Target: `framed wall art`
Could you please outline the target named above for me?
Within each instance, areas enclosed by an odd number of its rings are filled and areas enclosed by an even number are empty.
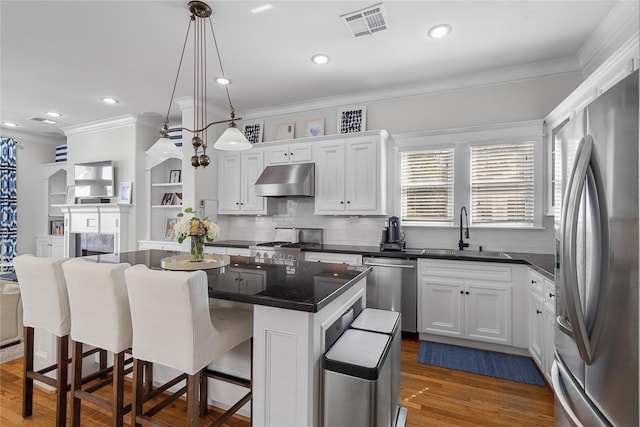
[[[167,218],[166,221],[165,234],[165,238],[173,240],[174,236],[175,236],[174,231],[175,226],[178,222],[178,218]]]
[[[119,194],[118,203],[123,204],[131,204],[132,196],[132,182],[121,182],[120,185],[120,189]]]
[[[180,183],[181,181],[181,170],[177,169],[175,170],[170,170],[169,181],[169,183]]]
[[[264,121],[256,121],[252,122],[243,123],[242,128],[242,132],[249,142],[253,144],[262,142],[263,136]]]
[[[304,137],[324,136],[325,119],[323,118],[316,118],[310,119],[305,121],[305,128]]]
[[[354,106],[339,110],[338,117],[338,124],[337,133],[342,134],[366,131],[366,106]]]
[[[276,132],[276,140],[280,140],[295,139],[295,122],[286,123],[278,124]]]
[[[164,193],[163,200],[162,198],[161,205],[172,205],[173,203],[174,197],[174,193]]]

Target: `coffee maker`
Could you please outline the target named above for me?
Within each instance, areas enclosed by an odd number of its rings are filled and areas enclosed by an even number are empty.
[[[380,246],[380,251],[391,250],[402,251],[405,247],[406,243],[404,239],[404,234],[401,230],[400,223],[400,218],[393,216],[386,221],[382,231],[382,236]]]

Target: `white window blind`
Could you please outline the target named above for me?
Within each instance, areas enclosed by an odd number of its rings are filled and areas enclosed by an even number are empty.
[[[534,213],[534,145],[533,141],[471,146],[471,211],[472,223],[533,223]]]
[[[414,221],[453,222],[453,148],[444,148],[415,152],[405,152],[401,154],[401,214],[403,220]]]

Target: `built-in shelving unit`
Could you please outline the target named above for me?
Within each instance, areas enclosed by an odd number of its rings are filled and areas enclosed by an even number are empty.
[[[165,157],[147,154],[147,179],[148,185],[147,204],[149,211],[148,227],[144,241],[146,249],[150,243],[156,242],[163,245],[172,241],[171,232],[171,224],[177,220],[177,216],[183,209],[182,199],[183,193],[183,186],[181,177],[182,171],[182,159],[174,157]]]

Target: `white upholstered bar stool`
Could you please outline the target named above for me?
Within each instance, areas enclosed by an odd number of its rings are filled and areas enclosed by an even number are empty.
[[[13,260],[20,288],[23,309],[24,345],[23,388],[22,414],[23,418],[30,418],[33,413],[33,392],[34,380],[44,383],[56,389],[56,426],[62,426],[66,424],[68,380],[69,349],[69,335],[71,326],[69,300],[62,265],[67,259],[46,258],[25,254],[17,257]],[[56,336],[57,351],[56,363],[34,372],[34,329],[40,329]],[[101,352],[101,368],[106,367],[106,352]],[[57,369],[56,380],[45,375]],[[94,354],[96,349],[84,353],[84,357]]]
[[[226,352],[252,337],[253,325],[253,315],[251,311],[213,306],[209,303],[207,276],[203,271],[188,272],[151,270],[143,265],[136,265],[125,272],[132,316],[133,332],[134,382],[132,418],[132,425],[153,424],[152,416],[169,403],[162,402],[147,410],[143,411],[142,374],[141,361],[168,366],[183,373],[154,391],[164,390],[186,379],[186,386],[167,399],[171,401],[187,392],[187,426],[198,426],[198,404],[200,404],[200,415],[207,414],[207,377],[215,377],[250,389],[251,381],[225,375],[218,376],[205,368],[213,361]],[[247,394],[215,421],[213,425],[220,425],[251,399],[251,389]]]
[[[114,426],[122,426],[124,413],[128,411],[124,404],[124,377],[131,369],[125,370],[125,352],[130,349],[132,342],[131,316],[124,274],[125,270],[131,266],[127,263],[114,264],[89,262],[80,258],[76,258],[68,261],[62,265],[66,281],[69,299],[71,317],[72,363],[71,402],[71,426],[78,427],[81,423],[81,408],[82,400],[111,411]],[[82,357],[78,357],[84,343],[113,353],[113,366],[106,370],[112,373],[112,378],[105,378],[97,384],[89,383],[84,390],[81,383]],[[107,400],[91,393],[110,383],[113,385],[112,400]]]

